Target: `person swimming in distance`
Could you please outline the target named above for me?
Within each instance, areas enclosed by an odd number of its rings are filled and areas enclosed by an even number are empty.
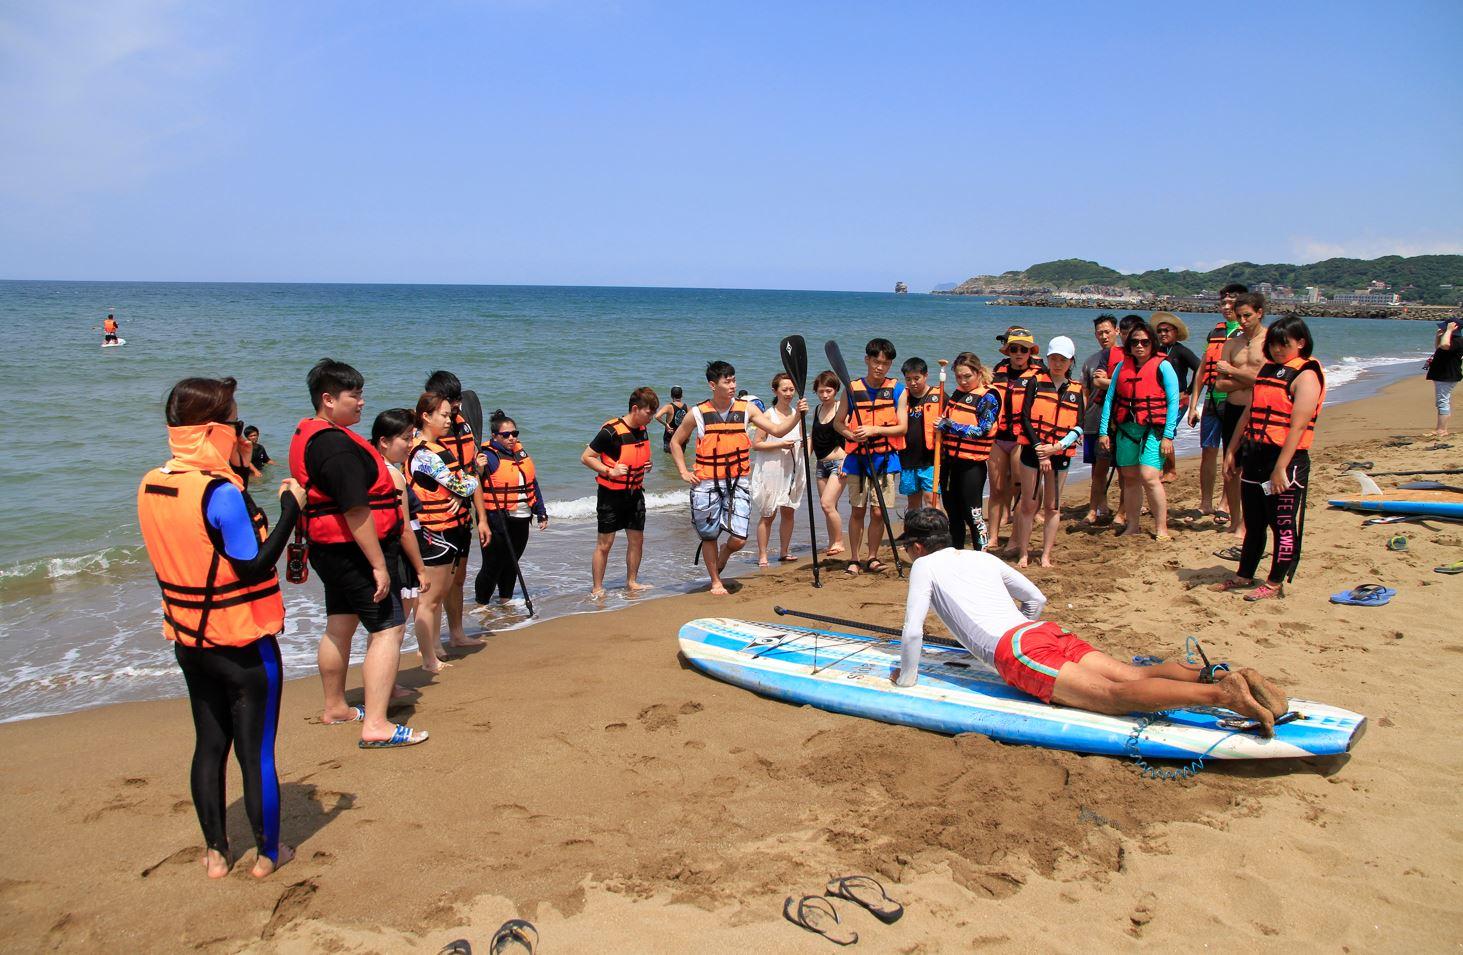
[[[925,618],[931,606],[959,643],[977,657],[990,664],[1008,684],[1045,702],[1101,713],[1120,715],[1195,706],[1221,706],[1259,722],[1262,735],[1273,736],[1274,719],[1286,713],[1289,702],[1280,688],[1252,668],[1231,671],[1224,665],[1199,667],[1172,660],[1144,668],[1116,660],[1056,624],[1040,620],[1047,599],[1023,574],[987,552],[955,550],[951,545],[948,518],[935,508],[924,508],[907,514],[899,540],[911,562],[899,668],[892,675],[897,686],[913,687],[918,681]]]

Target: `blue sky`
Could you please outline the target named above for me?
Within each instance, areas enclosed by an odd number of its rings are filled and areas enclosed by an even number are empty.
[[[0,8],[0,278],[429,282],[885,289],[901,278],[915,288],[1072,255],[1125,270],[1463,250],[1463,4],[821,3],[480,2],[203,4],[154,0],[55,0]]]

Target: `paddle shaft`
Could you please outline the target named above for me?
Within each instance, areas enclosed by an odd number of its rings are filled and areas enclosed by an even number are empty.
[[[941,494],[942,461],[943,453],[943,432],[936,427],[934,435],[932,483],[933,487],[932,493],[935,500],[939,501]],[[946,411],[947,393],[945,393],[947,360],[940,359],[938,385],[940,399],[938,405],[939,417],[943,418]]]
[[[493,514],[500,517],[501,530],[492,527],[493,533],[502,533],[504,540],[504,545],[513,564],[516,577],[522,591],[529,618],[534,616],[534,609],[518,556],[509,533],[507,517],[506,513],[498,510],[487,511],[490,527],[493,521]]]
[[[882,489],[882,475],[873,475],[873,456],[861,441],[859,454],[863,460],[864,480],[872,480],[882,519],[896,566],[897,576],[904,578],[903,564],[898,552]],[[851,392],[851,379],[837,342],[831,339],[825,346],[825,352],[842,385],[856,424],[863,426],[857,402]],[[851,559],[857,561],[857,554],[850,554]]]
[[[1430,475],[1450,475],[1463,474],[1463,468],[1446,469],[1405,470],[1389,472],[1370,472],[1372,477],[1381,476],[1407,476]]]
[[[814,478],[811,460],[811,437],[807,427],[807,414],[800,414],[800,432],[802,436],[801,453],[803,460],[808,508],[808,520],[812,558],[813,587],[821,588],[820,569],[814,507]],[[784,367],[791,378],[800,399],[805,397],[807,370],[806,341],[800,336],[790,336],[782,341],[781,351]]]
[[[841,626],[850,627],[897,638],[902,637],[902,631],[895,628],[881,626],[850,619],[793,610],[779,606],[774,606],[774,612],[780,616],[791,616]],[[964,647],[956,641],[948,638],[925,635],[925,642],[951,647]]]

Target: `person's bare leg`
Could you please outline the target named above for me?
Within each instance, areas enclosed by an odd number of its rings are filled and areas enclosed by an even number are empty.
[[[1199,470],[1199,479],[1201,495],[1200,512],[1204,515],[1212,514],[1214,510],[1214,495],[1217,466],[1219,452],[1219,448],[1202,448]]]
[[[351,707],[345,702],[345,688],[352,639],[359,621],[355,614],[334,614],[327,617],[326,631],[321,640],[317,654],[317,663],[321,678],[324,701],[322,721],[330,723],[351,721],[355,715]]]
[[[1041,567],[1053,567],[1052,554],[1059,530],[1061,494],[1068,472],[1054,470],[1044,482],[1043,494],[1044,502],[1043,546],[1041,560]]]
[[[819,480],[819,501],[825,520],[826,532],[830,542],[824,552],[825,556],[836,556],[844,552],[843,529],[842,520],[838,508],[838,502],[843,490],[843,481],[836,473],[833,477]]]
[[[884,513],[879,507],[876,501],[871,501],[867,509],[869,517],[867,530],[868,536],[868,560],[872,561],[877,558],[884,534]]]
[[[870,509],[867,505],[863,506],[851,506],[848,531],[849,551],[850,561],[861,561],[860,550],[863,538],[866,515]]]
[[[768,545],[770,540],[773,515],[758,518],[756,534],[758,563],[762,568],[769,565],[768,554]]]
[[[727,595],[729,592],[723,584],[720,574],[720,549],[716,540],[702,541],[702,561],[708,571],[711,582],[710,593],[716,595]]]
[[[725,542],[719,549],[717,567],[719,572],[724,571],[731,556],[743,549],[748,539],[729,534]]]
[[[1157,539],[1167,539],[1169,535],[1167,520],[1167,512],[1166,491],[1163,484],[1161,470],[1141,465],[1137,469],[1149,503],[1149,508],[1155,520],[1155,531]]]
[[[644,536],[644,531],[626,530],[627,542],[626,563],[627,573],[627,589],[633,592],[637,592],[650,589],[650,585],[639,582],[638,577],[642,559]]]
[[[795,525],[795,512],[793,508],[787,507],[780,508],[781,518],[779,531],[780,543],[780,559],[786,560],[791,558],[791,547],[792,537]]]
[[[1037,479],[1037,469],[1021,465],[1023,476],[1021,484],[1019,501],[1013,525],[1013,533],[1007,555],[1017,558],[1017,566],[1023,568],[1029,565],[1028,552],[1031,532],[1037,505],[1036,491]]]
[[[463,623],[465,583],[467,567],[467,558],[464,554],[456,565],[449,579],[450,585],[444,603],[450,644],[457,646],[468,645]]]
[[[1096,455],[1091,466],[1091,473],[1089,493],[1089,510],[1084,520],[1090,523],[1098,520],[1108,512],[1108,474],[1111,464],[1109,459]]]
[[[1136,534],[1141,530],[1140,518],[1142,503],[1142,484],[1137,465],[1119,468],[1119,479],[1121,483],[1121,507],[1127,518],[1120,535]]]
[[[292,847],[281,844],[277,849],[278,861],[272,860],[266,856],[260,855],[251,870],[251,874],[254,878],[261,879],[270,875],[289,862],[294,858],[295,852]]]
[[[1227,502],[1231,533],[1237,545],[1242,545],[1244,536],[1244,527],[1241,488],[1241,482],[1238,475],[1232,478],[1226,475],[1223,480],[1223,492]]]
[[[369,742],[390,739],[394,731],[394,724],[387,718],[386,711],[399,667],[401,645],[405,627],[398,626],[369,635],[366,656],[362,666],[366,716],[362,726],[361,738]]]
[[[602,597],[604,593],[603,583],[608,561],[614,543],[615,533],[601,533],[597,535],[596,546],[592,556],[592,588],[590,594],[592,598]],[[627,538],[633,532],[627,532]]]
[[[1062,665],[1056,679],[1052,702],[1094,712],[1121,715],[1137,712],[1149,713],[1167,709],[1196,706],[1221,706],[1258,721],[1264,736],[1273,736],[1274,713],[1254,699],[1245,680],[1237,674],[1231,674],[1211,685],[1165,678],[1159,676],[1122,681],[1109,679],[1096,669],[1068,662]]]
[[[1005,517],[1005,502],[1008,498],[1009,470],[1009,455],[998,446],[992,448],[988,458],[988,498],[984,514],[987,525],[987,551],[995,551],[999,549],[1001,530]]]

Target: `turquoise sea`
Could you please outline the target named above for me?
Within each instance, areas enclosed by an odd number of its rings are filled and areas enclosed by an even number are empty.
[[[995,359],[994,336],[1012,322],[1030,326],[1042,344],[1055,334],[1070,334],[1086,352],[1094,311],[997,307],[981,299],[892,294],[746,290],[469,286],[310,285],[0,281],[0,324],[6,335],[0,358],[0,405],[5,411],[0,490],[0,720],[25,718],[122,700],[182,695],[184,687],[158,625],[158,595],[137,534],[135,494],[140,475],[167,458],[161,401],[175,380],[190,375],[235,376],[241,417],[262,429],[262,441],[279,464],[254,485],[257,499],[272,513],[292,428],[310,409],[304,373],[322,355],[349,361],[367,378],[364,427],[384,407],[412,406],[428,373],[447,367],[480,394],[486,413],[501,407],[517,420],[546,492],[553,524],[533,537],[523,564],[541,618],[623,605],[622,593],[598,604],[587,600],[595,483],[577,457],[602,422],[622,412],[630,390],[648,383],[665,399],[678,383],[691,401],[705,397],[705,361],[721,357],[736,364],[741,386],[764,395],[780,365],[776,345],[785,334],[802,333],[810,344],[810,378],[823,367],[821,344],[836,337],[856,370],[865,340],[879,334],[894,340],[900,356],[949,357],[964,349]],[[1431,324],[1317,318],[1313,324],[1335,401],[1353,397],[1414,369],[1431,348]],[[686,516],[686,491],[657,445],[643,576],[658,587],[648,598],[701,586],[705,575],[689,561],[695,544]],[[323,617],[317,588],[285,586],[290,623],[281,644],[290,676],[310,674]],[[100,321],[115,308],[125,347],[100,350]],[[470,620],[495,630],[521,624],[516,612]],[[758,573],[750,545],[730,571],[734,577]],[[607,585],[623,582],[622,543],[612,557]],[[1185,316],[1200,344],[1213,316]],[[808,534],[800,511],[796,545],[805,553]],[[594,637],[594,617],[586,616],[585,636]]]

